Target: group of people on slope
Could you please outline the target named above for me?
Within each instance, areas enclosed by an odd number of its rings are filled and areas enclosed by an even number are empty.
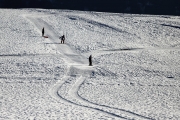
[[[65,38],[64,34],[63,36],[59,37],[60,40],[61,38],[61,44],[64,44]],[[90,55],[89,58],[89,66],[92,66],[92,55]],[[44,36],[45,31],[43,26],[42,32],[42,36]]]
[[[64,44],[65,39],[65,35],[62,36],[58,38],[61,39],[61,44]],[[43,26],[42,32],[42,36],[44,36],[45,31]]]

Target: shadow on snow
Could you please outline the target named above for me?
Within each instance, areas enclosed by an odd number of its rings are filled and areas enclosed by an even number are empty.
[[[175,28],[180,29],[180,26],[176,26],[172,25],[161,24],[162,26],[166,26]]]
[[[119,48],[121,49],[115,49],[103,50],[106,51],[128,51],[137,50],[144,49],[142,48],[121,48],[123,49]]]

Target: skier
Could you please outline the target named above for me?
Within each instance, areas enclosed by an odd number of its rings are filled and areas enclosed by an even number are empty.
[[[42,36],[44,36],[44,28],[43,26],[42,32]]]
[[[92,66],[92,55],[90,55],[89,58],[89,66]]]
[[[61,41],[61,44],[64,44],[65,38],[64,34],[63,36],[60,37]]]

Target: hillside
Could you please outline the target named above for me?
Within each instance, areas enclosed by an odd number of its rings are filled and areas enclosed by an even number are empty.
[[[176,16],[120,14],[116,13],[90,12],[63,10],[31,9],[0,9],[0,93],[0,120],[75,120],[79,119],[94,120],[100,119],[111,120],[131,119],[138,120],[167,120],[171,119],[176,120],[180,118],[180,58],[180,17]],[[59,36],[65,35],[65,44],[60,44]],[[89,66],[88,58],[92,54],[93,66]],[[43,26],[45,29],[45,35],[49,38],[43,38],[41,33]]]

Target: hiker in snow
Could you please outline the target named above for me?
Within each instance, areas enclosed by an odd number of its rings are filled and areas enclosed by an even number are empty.
[[[42,36],[44,36],[44,28],[43,26],[42,32]]]
[[[92,66],[92,55],[90,55],[89,58],[89,66]]]
[[[61,41],[61,44],[64,44],[65,38],[64,34],[63,36],[60,37]]]

